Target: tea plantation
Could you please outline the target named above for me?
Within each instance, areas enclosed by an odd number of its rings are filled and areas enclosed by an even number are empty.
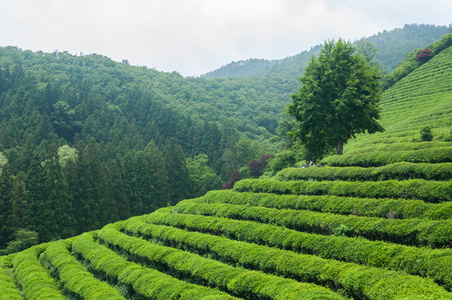
[[[452,46],[437,55],[382,94],[382,124],[386,129],[385,133],[362,136],[348,144],[344,155],[327,157],[316,167],[283,169],[274,179],[247,179],[236,182],[233,190],[211,191],[202,197],[179,202],[176,206],[160,209],[150,214],[107,225],[102,229],[64,240],[43,244],[0,258],[0,299],[295,299],[452,299],[452,143],[447,141],[452,125]],[[419,130],[425,126],[432,128],[434,139],[430,142],[419,142]]]

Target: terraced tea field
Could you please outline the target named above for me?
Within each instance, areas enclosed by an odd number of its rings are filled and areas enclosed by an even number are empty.
[[[419,138],[419,132],[422,127],[427,126],[431,127],[435,138],[449,134],[452,127],[452,46],[438,54],[427,63],[421,66],[406,77],[402,79],[389,89],[382,94],[381,107],[381,125],[385,128],[386,132],[360,136],[355,140],[351,140],[348,145],[344,145],[344,152],[359,153],[361,147],[375,146],[377,144],[400,143],[411,142],[413,138]]]
[[[411,141],[421,126],[428,125],[433,128],[436,136],[451,126],[452,92],[452,48],[448,48],[384,93],[383,124],[388,132],[373,136],[367,135],[350,144],[347,155],[327,157],[317,167],[284,169],[272,180],[248,179],[237,182],[233,190],[212,191],[197,199],[184,200],[173,207],[162,208],[150,214],[107,225],[102,229],[69,239],[43,244],[0,258],[0,299],[285,299],[417,299],[452,299],[452,143],[439,141],[416,143]]]
[[[349,161],[346,167],[328,166],[335,158],[326,159],[322,167],[285,169],[278,174],[279,180],[244,180],[237,182],[234,190],[213,191],[200,198],[182,201],[177,206],[161,209],[151,214],[108,225],[98,231],[90,232],[71,239],[39,245],[19,253],[1,258],[0,299],[79,299],[452,299],[452,183],[449,179],[452,171],[452,146],[436,142],[435,147],[412,144],[413,151],[441,151],[441,162],[430,161],[419,163],[394,162],[380,167],[362,168]]]

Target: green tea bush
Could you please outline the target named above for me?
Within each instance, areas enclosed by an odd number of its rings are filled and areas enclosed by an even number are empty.
[[[237,262],[251,268],[258,268],[267,272],[274,272],[300,280],[306,280],[325,283],[329,281],[341,285],[349,296],[368,299],[395,299],[394,290],[391,286],[391,282],[400,282],[398,277],[404,274],[383,270],[388,267],[413,273],[426,272],[433,277],[450,285],[452,277],[442,259],[447,254],[451,254],[451,250],[445,251],[420,249],[398,245],[336,236],[325,237],[298,232],[273,225],[263,225],[255,222],[230,220],[221,218],[171,214],[155,212],[146,218],[131,218],[124,223],[124,230],[135,234],[139,233],[149,238],[161,240],[184,249],[192,249],[206,253],[213,253],[228,261]],[[302,255],[289,251],[261,246],[265,244],[289,250],[293,250],[325,257],[372,265],[384,268],[379,269],[320,258],[310,255]],[[189,231],[166,226],[161,226],[142,222],[143,219],[155,223],[164,223],[170,226],[186,227]],[[412,290],[408,293],[421,295],[417,287],[405,287]],[[380,286],[379,290],[384,292],[376,296],[372,286]],[[414,266],[405,264],[413,258],[417,259]],[[233,241],[225,237],[248,241],[249,243]],[[405,284],[409,282],[414,283],[413,278],[407,276]],[[356,256],[356,249],[360,249],[360,254]],[[447,262],[452,261],[449,255]],[[354,252],[348,251],[353,247]],[[430,285],[430,283],[419,283]]]
[[[66,298],[61,293],[56,283],[43,266],[38,262],[38,257],[46,248],[48,244],[42,244],[20,252],[16,254],[12,260],[12,264],[14,273],[14,277],[22,288],[22,292],[25,298],[30,300],[35,299],[60,299],[62,300]]]
[[[451,147],[452,143],[450,142],[437,141],[433,141],[429,143],[421,143],[423,142],[416,143],[395,143],[375,144],[371,146],[366,146],[357,148],[353,148],[351,154],[355,154],[367,152],[382,151],[402,151],[417,150],[429,148],[447,147]],[[360,144],[356,145],[359,146]]]
[[[319,164],[319,166],[333,166],[342,167],[349,166],[372,167],[382,166],[399,162],[426,163],[443,163],[452,162],[452,147],[438,147],[434,148],[427,148],[418,150],[400,151],[380,151],[368,152],[353,154],[349,154],[330,156],[322,160]]]
[[[223,191],[211,191],[202,197],[197,199],[191,200],[200,203],[225,203],[283,209],[301,209],[314,211],[347,215],[353,215],[386,218],[390,217],[398,219],[419,218],[424,218],[434,220],[442,220],[452,218],[452,202],[445,202],[437,204],[427,203],[420,200],[412,200],[385,198],[366,198],[342,197],[329,195],[319,196],[295,195],[279,195],[268,193],[253,193],[245,192],[241,193],[234,191],[227,190]]]
[[[13,281],[13,280],[8,274],[5,266],[1,261],[0,264],[0,299],[4,299],[19,300],[23,299],[18,289]]]
[[[347,235],[356,236],[361,236],[373,240],[383,240],[408,245],[439,247],[448,246],[452,245],[452,220],[446,220],[436,221],[420,219],[385,219],[369,217],[360,217],[352,215],[348,216],[300,210],[274,209],[270,208],[245,206],[220,203],[210,204],[198,203],[190,201],[182,201],[172,210],[176,213],[195,214],[235,219],[257,221],[263,223],[267,223],[274,224],[296,230],[324,234],[332,234],[341,226],[345,226],[350,229]]]
[[[130,262],[118,255],[113,251],[104,246],[94,242],[92,234],[84,234],[74,239],[73,246],[73,251],[79,254],[89,261],[95,269],[104,272],[109,276],[116,279],[120,282],[127,285],[131,285],[136,292],[145,297],[153,299],[185,299],[189,300],[196,299],[216,299],[227,300],[236,298],[219,291],[205,287],[192,284],[182,281],[152,269],[147,268],[135,263]]]
[[[350,197],[371,198],[392,198],[419,199],[428,202],[436,203],[452,200],[452,181],[430,181],[419,179],[400,181],[394,180],[374,182],[368,182],[324,181],[319,182],[297,181],[259,180],[245,179],[236,183],[234,187],[234,191],[244,192],[285,194],[302,195],[329,195]]]
[[[433,134],[430,127],[428,126],[424,126],[420,131],[420,137],[421,141],[432,141],[433,139]]]
[[[58,278],[64,286],[64,288],[83,297],[83,299],[90,299],[94,300],[101,299],[125,299],[118,291],[107,283],[96,279],[92,273],[88,272],[84,266],[74,257],[71,254],[64,243],[58,242],[54,242],[47,247],[46,251],[41,254],[40,260],[45,264],[47,264],[58,272]]]
[[[428,164],[430,163],[415,163],[401,162],[377,167],[331,167],[327,166],[318,168],[289,168],[281,170],[277,173],[276,178],[280,180],[315,180],[319,181],[328,180],[361,181],[398,180],[418,179],[435,180],[450,180],[452,177],[452,163]]]
[[[312,284],[304,283],[259,272],[242,268],[237,268],[223,263],[181,250],[154,244],[139,238],[127,236],[108,225],[99,231],[99,238],[108,244],[127,250],[131,254],[148,260],[153,263],[162,263],[169,267],[185,274],[189,274],[191,278],[199,278],[207,284],[216,286],[221,289],[242,297],[247,294],[252,299],[288,299],[290,294],[290,298],[303,299],[316,299],[320,298],[329,299],[345,299],[323,287]]]

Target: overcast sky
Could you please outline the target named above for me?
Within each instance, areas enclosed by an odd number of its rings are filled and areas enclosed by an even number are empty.
[[[344,38],[352,41],[375,34],[386,29],[390,30],[414,23],[423,24],[446,25],[452,23],[452,0],[446,0],[389,0],[354,0],[344,1],[326,0],[322,1],[312,0],[41,0],[0,0],[0,46],[17,46],[25,50],[52,52],[56,50],[78,54],[82,52],[86,54],[98,53],[119,61],[127,58],[132,65],[142,65],[168,72],[177,71],[185,76],[196,76],[216,69],[230,62],[251,58],[279,59],[299,53],[330,38]]]

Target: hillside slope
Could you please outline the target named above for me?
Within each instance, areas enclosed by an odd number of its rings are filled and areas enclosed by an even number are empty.
[[[442,141],[449,135],[452,127],[452,47],[449,47],[405,77],[388,90],[382,93],[381,105],[381,125],[385,128],[386,132],[369,135],[363,135],[351,141],[346,145],[344,153],[351,152],[359,152],[360,147],[375,147],[379,144],[396,143],[406,143],[420,138],[420,129],[428,125],[432,130],[435,140]]]
[[[106,225],[100,230],[86,233],[70,239],[43,244],[0,258],[0,298],[13,299],[164,299],[387,299],[452,299],[452,144],[440,141],[399,143],[414,136],[416,126],[430,125],[437,131],[451,118],[437,113],[451,102],[450,77],[452,56],[450,47],[387,91],[382,120],[389,130],[372,140],[367,136],[354,142],[355,149],[360,149],[365,157],[332,157],[323,161],[321,167],[284,169],[277,176],[279,180],[247,179],[236,182],[233,190],[211,191],[202,197],[183,201],[174,206],[159,209],[153,213]],[[423,106],[418,103],[440,98]]]

